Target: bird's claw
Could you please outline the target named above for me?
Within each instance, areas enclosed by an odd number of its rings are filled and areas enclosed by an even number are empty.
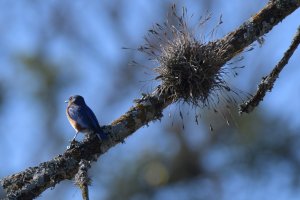
[[[69,140],[70,144],[70,148],[75,146],[76,144],[81,143],[77,141],[73,138],[70,142]]]

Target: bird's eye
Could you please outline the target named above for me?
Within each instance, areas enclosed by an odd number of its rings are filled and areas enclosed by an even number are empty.
[[[69,97],[69,100],[72,100],[72,97]]]

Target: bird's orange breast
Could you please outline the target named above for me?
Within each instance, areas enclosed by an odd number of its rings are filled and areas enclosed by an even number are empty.
[[[68,113],[68,109],[67,108],[66,113],[67,117],[72,127],[77,131],[81,131],[82,129],[82,127],[78,124],[80,123],[78,123],[70,117]]]

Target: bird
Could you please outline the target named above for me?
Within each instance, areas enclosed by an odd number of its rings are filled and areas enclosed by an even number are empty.
[[[106,134],[104,133],[100,127],[99,123],[93,111],[87,106],[83,97],[79,95],[74,95],[70,97],[69,98],[69,99],[64,102],[68,104],[66,110],[66,114],[69,121],[72,127],[75,129],[76,133],[72,141],[76,141],[75,140],[79,132],[86,134],[97,134],[97,137],[101,140],[106,138]]]

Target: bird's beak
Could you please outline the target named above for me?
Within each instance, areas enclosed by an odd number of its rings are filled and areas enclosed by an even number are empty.
[[[66,100],[65,103],[68,103],[70,101]]]

